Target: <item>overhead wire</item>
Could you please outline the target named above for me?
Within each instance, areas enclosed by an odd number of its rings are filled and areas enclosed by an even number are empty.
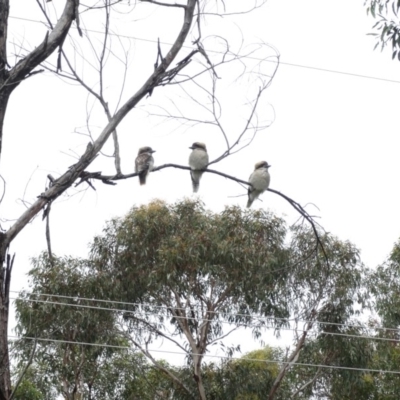
[[[381,81],[400,84],[400,80],[396,80],[361,74],[335,70],[334,69],[324,68],[306,65],[295,63],[285,62],[280,60],[278,64],[292,67],[301,68],[314,70],[322,72],[332,73],[367,79],[371,79]],[[172,45],[172,43],[137,37],[134,36],[117,34],[109,31],[109,35],[121,38],[131,39],[145,42],[149,42],[157,44]],[[41,21],[22,17],[10,16],[9,18],[21,20],[29,22],[44,24],[45,26],[45,21]],[[276,62],[274,61],[268,60],[255,57],[247,56],[240,57],[255,60],[269,62]],[[82,29],[86,32],[96,33],[104,35],[104,32],[88,29]],[[214,50],[207,50],[208,52],[218,54],[224,54],[223,52]],[[190,46],[184,45],[181,47],[192,50],[193,48]],[[77,29],[76,27],[72,27],[72,29]]]
[[[366,368],[350,367],[333,365],[308,363],[290,362],[279,360],[264,360],[257,358],[235,357],[207,354],[202,354],[190,352],[185,352],[165,350],[155,349],[147,349],[148,352],[159,353],[181,355],[200,356],[210,358],[216,358],[230,360],[236,360],[257,362],[279,364],[287,364],[291,366],[316,367],[321,368],[367,372],[374,372],[382,374],[391,374],[400,375],[400,371]],[[106,344],[83,342],[78,342],[63,340],[44,338],[9,336],[11,339],[20,340],[24,339],[38,341],[45,341],[57,343],[92,346],[108,348],[125,349],[131,349],[131,347]]]
[[[400,339],[357,334],[353,334],[338,332],[325,332],[327,331],[316,332],[313,330],[307,330],[299,328],[270,326],[253,324],[243,324],[227,321],[219,321],[224,324],[234,325],[235,324],[247,328],[275,329],[278,331],[282,331],[305,332],[309,331],[316,333],[332,336],[346,337],[350,338],[365,339],[379,341],[385,341],[393,343],[400,343]],[[121,309],[108,307],[103,307],[69,303],[35,299],[25,298],[16,298],[12,297],[11,300],[17,300],[47,304],[66,306],[76,308],[91,309],[99,311],[109,311],[123,313],[132,313],[132,310]],[[213,322],[216,320],[199,317],[201,318],[185,316],[174,316],[172,318],[192,321]],[[141,310],[137,313],[141,316],[143,315],[150,316],[165,317],[165,314],[150,312]],[[265,320],[282,320],[285,322],[290,322],[282,318],[266,317]],[[242,314],[242,316],[252,318],[251,315]],[[361,325],[353,325],[353,327],[363,328]],[[316,324],[321,322],[316,321],[312,321]],[[348,327],[345,323],[340,325]],[[62,296],[53,295],[57,298]],[[322,323],[323,324],[329,325],[329,323]],[[238,314],[234,314],[234,316],[238,316]],[[298,320],[297,320],[297,322],[303,322]],[[80,297],[79,300],[83,300]]]
[[[125,305],[139,307],[146,307],[146,306],[168,310],[168,309],[181,310],[188,310],[188,308],[180,307],[158,305],[150,304],[152,303],[126,302],[93,298],[80,297],[79,295],[74,296],[70,296],[55,294],[44,293],[24,292],[28,295],[50,297],[55,297],[73,300],[76,301],[82,300],[84,301],[104,303]],[[251,314],[237,313],[232,313],[217,311],[212,311],[213,314],[219,314],[230,317],[251,317],[255,319],[265,320],[272,319],[285,322],[300,322],[307,323],[311,321],[295,317],[289,318],[283,318],[271,316],[263,316]],[[316,320],[315,323],[335,326],[339,326],[360,328],[362,326],[355,324],[347,324],[325,321]],[[374,327],[372,329],[390,331],[398,331],[398,328],[381,327]],[[20,294],[22,292],[10,290],[10,293]]]

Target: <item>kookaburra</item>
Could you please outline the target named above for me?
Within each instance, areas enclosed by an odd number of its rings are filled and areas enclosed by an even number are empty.
[[[154,165],[154,159],[152,155],[155,151],[151,147],[145,146],[147,147],[141,147],[138,152],[138,155],[135,160],[135,172],[139,174],[139,179],[140,185],[146,184],[146,180],[147,176],[152,169]]]
[[[204,169],[208,166],[209,159],[205,143],[196,142],[189,148],[193,150],[192,151],[189,157],[189,165],[191,169],[191,175],[193,190],[194,193],[198,192],[199,187],[199,183]]]
[[[247,207],[250,207],[255,199],[267,189],[268,189],[270,182],[270,175],[267,169],[271,166],[265,161],[261,161],[255,164],[255,168],[253,172],[249,178],[249,182],[251,185],[248,189],[248,198]]]

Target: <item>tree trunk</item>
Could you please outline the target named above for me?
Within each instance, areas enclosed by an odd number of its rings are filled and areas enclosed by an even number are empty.
[[[207,399],[205,390],[204,385],[202,379],[201,368],[201,364],[202,356],[200,355],[195,355],[193,356],[194,368],[194,378],[196,382],[199,393],[199,397],[201,400],[205,400]],[[196,349],[196,354],[198,351],[198,349]]]
[[[11,383],[9,359],[8,344],[8,329],[9,307],[9,296],[11,275],[14,259],[14,255],[11,259],[9,253],[6,257],[4,254],[3,260],[6,259],[6,262],[2,262],[2,266],[0,272],[0,400],[8,400],[11,395]]]
[[[10,256],[6,255],[7,251],[7,247],[5,244],[5,234],[0,232],[0,400],[8,400],[11,395],[11,378],[9,361],[8,342],[9,297],[9,293],[11,276],[11,271],[14,258],[10,261]],[[2,37],[3,32],[6,36],[7,24],[4,23],[4,18],[8,18],[8,1],[0,0],[0,15],[5,8],[7,12],[0,17],[0,45],[0,64],[1,68],[0,77],[0,158],[3,145],[3,129],[5,116],[9,98],[12,91],[7,88],[7,82],[8,78],[7,65],[5,54],[5,43],[6,37]]]
[[[2,149],[3,143],[3,128],[6,110],[8,102],[9,97],[9,93],[7,92],[5,93],[0,91],[0,158],[1,156]],[[4,83],[3,79],[0,78],[0,88]]]

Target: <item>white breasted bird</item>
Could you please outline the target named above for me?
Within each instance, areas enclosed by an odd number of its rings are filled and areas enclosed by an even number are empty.
[[[248,198],[247,207],[250,207],[255,199],[267,189],[268,189],[270,182],[270,175],[267,169],[271,166],[265,161],[261,161],[255,164],[255,168],[253,172],[249,178],[249,182],[251,185],[248,189]]]
[[[138,152],[138,155],[135,160],[135,172],[139,174],[139,179],[140,185],[146,184],[146,180],[147,176],[152,169],[154,165],[154,159],[152,154],[156,151],[151,148],[147,146],[145,147],[141,147]]]
[[[201,170],[205,169],[209,163],[209,159],[205,143],[196,142],[189,148],[193,150],[192,151],[189,157],[189,165],[191,169],[191,175],[193,190],[194,193],[198,192],[200,180],[203,173]]]

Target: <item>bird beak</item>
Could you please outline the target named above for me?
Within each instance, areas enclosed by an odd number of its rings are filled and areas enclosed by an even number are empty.
[[[157,150],[152,150],[152,153],[155,153],[156,151]]]
[[[190,149],[195,149],[192,147],[192,146],[188,148]]]

